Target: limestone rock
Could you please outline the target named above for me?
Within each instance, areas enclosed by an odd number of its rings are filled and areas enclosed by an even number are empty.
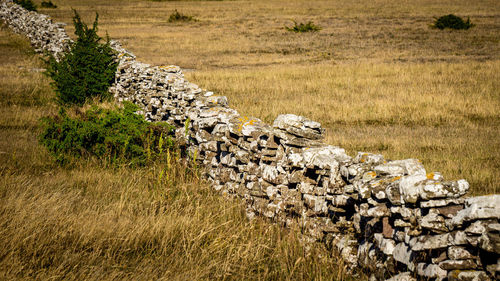
[[[273,127],[283,130],[293,135],[313,140],[323,139],[322,133],[325,131],[321,127],[320,123],[312,121],[304,117],[291,114],[284,114],[278,116],[273,123]]]
[[[390,278],[385,280],[386,281],[417,281],[417,279],[412,276],[411,272],[402,272],[404,273],[400,273]]]
[[[447,271],[440,268],[439,265],[431,264],[420,263],[418,264],[417,265],[417,271],[418,275],[425,277],[434,278],[440,278],[442,279],[447,277]]]
[[[460,227],[464,222],[469,221],[480,219],[485,219],[500,218],[500,195],[489,195],[487,196],[472,197],[466,200],[466,208],[458,212],[456,216],[451,220],[450,227]]]
[[[476,271],[470,270],[466,271],[462,270],[453,270],[448,273],[447,278],[448,276],[448,281],[487,281],[491,280],[488,276],[484,271]]]
[[[410,245],[412,250],[415,251],[419,251],[436,249],[445,248],[449,246],[450,244],[450,235],[451,234],[447,233],[446,234],[432,235],[426,235],[413,238],[410,241]]]
[[[447,251],[448,257],[453,260],[460,260],[469,259],[473,259],[474,257],[465,247],[455,246],[450,246]]]

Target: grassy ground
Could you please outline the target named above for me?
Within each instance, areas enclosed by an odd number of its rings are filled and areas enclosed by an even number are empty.
[[[248,221],[238,200],[234,201],[217,194],[190,169],[176,163],[161,163],[138,169],[123,167],[109,168],[94,160],[83,160],[71,167],[61,167],[55,164],[44,148],[37,143],[39,117],[57,112],[49,82],[38,70],[43,66],[24,39],[1,28],[0,37],[0,144],[0,280],[30,279],[53,280],[311,280],[353,280],[345,271],[342,262],[321,245],[313,245],[307,251],[294,231],[288,231],[259,219]]]
[[[93,20],[95,10],[100,14],[101,32],[121,41],[143,61],[156,65],[177,64],[184,68],[190,81],[228,97],[231,105],[243,114],[258,117],[270,123],[279,113],[296,113],[320,122],[327,130],[326,142],[346,148],[352,155],[357,151],[382,152],[388,159],[417,158],[422,160],[428,171],[441,171],[447,179],[466,178],[471,184],[473,194],[499,193],[500,178],[500,78],[500,6],[496,0],[470,1],[392,1],[388,0],[368,1],[263,1],[152,1],[138,0],[95,1],[59,0],[59,9],[46,9],[41,11],[50,14],[58,21],[71,22],[71,7],[79,11],[87,22]],[[467,31],[438,30],[430,27],[436,17],[452,13],[470,19],[477,26]],[[301,22],[311,21],[322,28],[320,32],[299,34],[286,31],[284,26],[292,26],[292,19]],[[175,9],[198,20],[189,22],[169,23],[168,18]]]

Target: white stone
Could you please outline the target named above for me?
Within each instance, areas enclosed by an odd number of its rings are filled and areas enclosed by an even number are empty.
[[[412,276],[411,272],[405,272],[396,275],[390,278],[385,280],[386,281],[417,281],[417,279]]]
[[[443,278],[447,277],[447,271],[440,268],[439,265],[431,264],[419,263],[417,266],[417,274],[421,276],[432,278]]]

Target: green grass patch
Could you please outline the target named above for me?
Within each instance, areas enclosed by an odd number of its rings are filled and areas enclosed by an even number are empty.
[[[298,33],[309,32],[316,32],[320,30],[322,28],[316,25],[312,22],[310,21],[306,23],[298,23],[295,21],[293,21],[294,25],[291,27],[285,26],[285,29],[289,31]]]

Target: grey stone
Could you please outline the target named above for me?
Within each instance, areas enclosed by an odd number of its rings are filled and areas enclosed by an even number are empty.
[[[414,269],[414,265],[412,261],[412,252],[409,246],[404,243],[398,243],[395,247],[393,251],[393,256],[395,260],[406,265],[412,272]]]
[[[410,241],[410,245],[412,250],[415,251],[419,251],[436,249],[445,248],[449,246],[450,244],[450,234],[446,233],[447,234],[429,235],[425,235],[417,237],[412,238]]]
[[[453,260],[473,259],[474,257],[465,247],[455,246],[450,246],[447,250],[448,257]]]
[[[322,129],[320,123],[312,121],[304,117],[291,114],[284,114],[278,116],[273,123],[273,127],[283,130],[289,133],[297,136],[315,140],[323,138],[322,134],[324,130]]]
[[[442,216],[432,213],[429,214],[421,218],[420,223],[421,227],[432,230],[432,231],[440,233],[447,232],[448,228],[446,227],[445,220]]]
[[[376,165],[383,164],[385,161],[383,155],[370,153],[366,152],[358,152],[357,156],[353,159],[354,163],[359,163],[372,165]]]
[[[387,281],[417,281],[417,279],[412,276],[411,272],[403,272],[391,277],[391,278],[384,280]]]
[[[462,260],[447,260],[440,263],[439,262],[439,266],[443,269],[447,270],[451,270],[462,269],[460,270],[469,269],[474,269],[478,268],[476,262],[472,259],[466,259]]]
[[[500,195],[490,195],[488,196],[482,196],[470,198],[466,200],[466,208],[458,212],[456,216],[451,220],[450,225],[451,228],[456,227],[460,227],[464,222],[469,221],[480,219],[485,219],[500,218]]]
[[[448,281],[487,281],[491,280],[488,276],[484,271],[463,270],[453,270],[448,273],[447,278],[448,276]]]
[[[417,270],[417,274],[424,277],[435,278],[446,278],[447,276],[447,271],[440,268],[439,265],[431,264],[419,263],[416,268]]]

